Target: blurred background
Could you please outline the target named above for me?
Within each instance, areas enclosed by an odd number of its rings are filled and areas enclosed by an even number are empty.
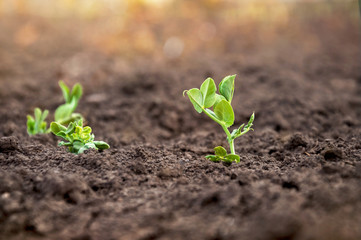
[[[67,42],[72,41],[91,48],[102,53],[118,55],[131,59],[141,56],[148,56],[159,59],[175,59],[187,56],[196,52],[205,55],[252,53],[255,50],[269,51],[273,48],[282,46],[302,48],[306,51],[312,51],[320,47],[325,42],[341,41],[345,44],[356,36],[359,23],[358,3],[354,0],[201,0],[195,1],[187,0],[53,0],[0,0],[0,15],[3,38],[12,39],[6,43],[22,49],[31,48],[37,45],[51,44],[55,37],[59,48]],[[324,40],[325,32],[336,31],[337,35],[328,34]],[[342,32],[348,32],[347,36],[342,37]],[[1,48],[6,48],[6,44],[2,43]]]

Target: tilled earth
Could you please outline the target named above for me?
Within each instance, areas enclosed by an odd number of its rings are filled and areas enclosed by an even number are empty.
[[[155,61],[145,58],[129,61],[118,56],[104,55],[76,41],[63,41],[68,32],[47,29],[48,33],[38,44],[26,49],[21,49],[10,42],[5,34],[0,37],[0,43],[6,47],[0,50],[0,239],[177,239],[328,239],[361,239],[361,81],[358,33],[339,32],[340,39],[331,38],[336,34],[319,30],[320,46],[312,51],[304,46],[290,43],[277,45],[271,51],[232,49],[219,57],[195,52],[190,56],[171,61]],[[236,141],[236,150],[241,156],[241,163],[228,165],[207,161],[204,157],[219,145],[227,146],[222,128],[203,115],[197,114],[188,99],[181,96],[183,90],[199,86],[206,77],[211,76],[218,83],[225,75],[237,74],[234,104],[237,126],[246,121],[252,112],[256,113],[254,130]],[[59,139],[51,134],[29,137],[26,132],[26,117],[36,107],[50,110],[50,121],[57,106],[63,102],[57,81],[63,78],[69,85],[79,81],[84,87],[85,93],[77,109],[93,129],[96,139],[108,142],[112,147],[104,152],[89,151],[85,154],[73,155],[57,145]],[[5,32],[11,34],[12,26],[2,25]]]

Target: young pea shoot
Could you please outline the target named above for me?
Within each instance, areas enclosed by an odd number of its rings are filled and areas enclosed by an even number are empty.
[[[73,153],[78,154],[82,153],[86,150],[91,148],[95,149],[100,150],[108,149],[110,146],[106,142],[102,141],[94,141],[94,134],[91,133],[92,129],[88,126],[83,127],[83,119],[78,119],[80,120],[72,122],[66,127],[62,125],[57,122],[52,122],[50,128],[52,133],[60,137],[64,138],[67,142],[61,141],[58,146],[67,146],[70,152]]]
[[[35,108],[34,113],[34,117],[33,117],[30,115],[27,116],[27,131],[29,135],[33,135],[38,134],[48,133],[50,129],[47,129],[47,123],[45,120],[49,112],[47,111],[49,110],[45,110],[42,112],[40,108]]]
[[[228,155],[226,149],[221,146],[214,148],[215,154],[206,156],[207,159],[217,162],[222,161],[230,163],[234,161],[238,163],[240,160],[240,156],[235,153],[234,142],[235,139],[243,135],[252,129],[253,122],[255,117],[254,112],[251,116],[247,124],[243,124],[238,128],[231,132],[227,129],[232,126],[235,118],[233,109],[231,103],[234,92],[234,80],[237,75],[231,75],[224,78],[219,85],[219,93],[221,94],[216,93],[217,89],[214,80],[211,78],[207,78],[203,83],[200,88],[193,88],[189,90],[185,90],[182,95],[187,94],[196,111],[200,113],[204,112],[209,117],[216,122],[220,124],[227,136],[227,139],[231,153]],[[213,107],[213,111],[209,109]]]
[[[82,119],[82,115],[78,113],[74,113],[74,112],[78,105],[78,103],[83,93],[82,86],[78,83],[74,85],[71,91],[70,90],[68,86],[62,81],[59,81],[59,85],[62,91],[65,100],[65,104],[60,105],[56,110],[54,115],[55,121],[56,122],[67,125],[71,122],[76,121],[80,119]]]

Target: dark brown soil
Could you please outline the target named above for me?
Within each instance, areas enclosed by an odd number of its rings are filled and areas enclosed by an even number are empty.
[[[361,80],[359,50],[359,33],[357,25],[327,27],[318,22],[308,25],[303,31],[317,38],[320,44],[311,47],[300,39],[289,41],[278,41],[271,46],[237,45],[234,41],[235,33],[224,36],[232,45],[221,54],[195,52],[177,60],[165,61],[142,57],[129,60],[119,56],[102,54],[85,45],[75,36],[69,42],[69,29],[58,23],[58,28],[42,23],[43,35],[39,42],[27,48],[19,48],[9,39],[19,22],[1,23],[0,75],[0,239],[71,239],[75,240],[118,239],[193,239],[197,240],[236,239],[326,239],[361,239]],[[85,87],[85,93],[78,108],[94,131],[96,139],[107,141],[112,148],[103,152],[90,151],[85,154],[73,155],[57,145],[58,138],[50,134],[29,137],[26,132],[26,117],[36,106],[53,112],[63,100],[57,82],[61,77],[69,84],[79,82]],[[197,114],[188,100],[182,97],[182,90],[199,86],[206,77],[211,76],[218,82],[228,74],[237,74],[234,104],[237,126],[246,121],[252,112],[256,113],[255,130],[236,141],[236,150],[241,156],[240,164],[225,165],[208,161],[203,157],[212,152],[213,147],[220,145],[227,146],[222,128],[203,115]]]

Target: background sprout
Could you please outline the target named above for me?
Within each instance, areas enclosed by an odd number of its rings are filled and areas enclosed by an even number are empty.
[[[68,86],[62,81],[59,81],[59,85],[62,91],[65,100],[65,104],[60,105],[56,110],[54,115],[55,121],[61,124],[67,125],[71,122],[76,121],[83,118],[81,114],[77,113],[74,113],[78,105],[80,99],[83,93],[82,86],[78,83],[74,85],[71,91],[70,90]]]
[[[27,131],[29,135],[31,135],[47,133],[51,130],[49,129],[47,129],[47,123],[45,120],[49,112],[48,110],[44,110],[43,113],[40,108],[35,108],[34,113],[34,119],[31,115],[27,115]]]

